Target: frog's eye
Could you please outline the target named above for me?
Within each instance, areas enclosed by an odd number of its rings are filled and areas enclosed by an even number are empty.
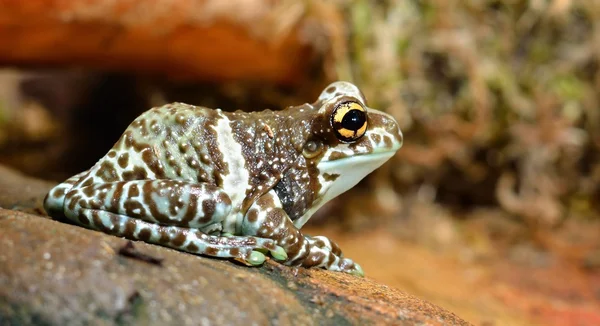
[[[365,134],[367,127],[367,113],[365,108],[357,102],[351,101],[341,103],[335,108],[331,117],[331,124],[338,139],[343,142],[352,142],[357,140]]]

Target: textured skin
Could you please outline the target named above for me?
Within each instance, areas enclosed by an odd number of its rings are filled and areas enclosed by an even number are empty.
[[[83,226],[119,236],[158,244],[193,253],[226,258],[236,258],[251,264],[260,264],[265,261],[264,253],[270,251],[272,256],[288,265],[310,267],[315,266],[362,275],[361,267],[345,257],[335,243],[324,237],[310,237],[301,233],[300,228],[320,206],[332,198],[347,190],[391,157],[402,144],[402,135],[396,121],[389,115],[367,108],[364,97],[354,85],[346,82],[336,82],[327,87],[316,102],[282,110],[250,113],[238,112],[229,113],[180,103],[175,103],[152,109],[139,116],[127,129],[111,150],[90,169],[74,176],[52,189],[45,198],[44,207],[51,216],[69,219]],[[342,116],[335,116],[337,107],[349,101],[360,104],[367,112],[367,128],[363,136],[351,141],[337,139]]]

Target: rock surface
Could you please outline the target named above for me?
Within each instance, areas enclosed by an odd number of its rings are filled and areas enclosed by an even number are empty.
[[[132,0],[90,0],[84,1],[62,0],[34,1],[2,0],[0,14],[0,63],[7,65],[27,65],[82,66],[114,70],[138,71],[175,77],[184,77],[211,81],[240,80],[258,80],[289,84],[302,79],[327,49],[332,32],[329,27],[339,17],[331,4],[320,4],[317,0],[311,5],[300,2],[274,0],[159,0],[151,2]]]
[[[20,211],[40,215],[45,215],[43,208],[43,199],[46,194],[56,183],[44,181],[29,177],[9,168],[0,165],[0,208]]]
[[[15,210],[0,209],[0,316],[0,324],[19,324],[75,325],[82,324],[107,325],[181,325],[254,323],[258,324],[301,325],[385,324],[390,325],[469,325],[457,316],[432,304],[365,278],[313,269],[290,268],[271,261],[259,268],[241,266],[233,262],[196,256],[141,242],[131,243],[127,240]],[[35,206],[41,196],[47,190],[48,184],[20,176],[7,169],[0,169],[0,207],[22,208],[28,211],[40,211]],[[11,182],[22,181],[22,187],[6,188]],[[31,184],[29,192],[21,191],[26,184]],[[18,193],[8,196],[13,190]]]

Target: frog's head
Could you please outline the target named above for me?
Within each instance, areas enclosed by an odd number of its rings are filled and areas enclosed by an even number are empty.
[[[361,91],[354,85],[348,82],[339,81],[331,84],[323,91],[316,102],[312,106],[316,115],[312,119],[309,135],[303,145],[302,153],[309,167],[309,173],[314,185],[316,194],[313,207],[294,223],[300,228],[319,207],[331,199],[351,188],[367,175],[376,169],[393,156],[403,143],[403,136],[396,120],[388,114],[367,107],[366,101]]]

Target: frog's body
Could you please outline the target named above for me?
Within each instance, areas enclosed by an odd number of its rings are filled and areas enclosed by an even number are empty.
[[[395,120],[390,115],[366,108],[364,97],[353,84],[338,81],[327,88],[316,102],[282,110],[250,113],[236,112],[232,113],[175,103],[152,109],[139,116],[127,129],[111,150],[90,169],[75,176],[52,189],[45,199],[45,209],[53,217],[64,217],[84,226],[131,239],[155,243],[189,252],[224,258],[237,258],[253,264],[261,264],[265,258],[263,252],[270,251],[273,257],[293,266],[316,266],[358,274],[362,274],[360,267],[349,259],[343,257],[336,244],[324,237],[306,237],[299,230],[315,211],[329,200],[350,188],[392,156],[402,145],[402,135]]]

